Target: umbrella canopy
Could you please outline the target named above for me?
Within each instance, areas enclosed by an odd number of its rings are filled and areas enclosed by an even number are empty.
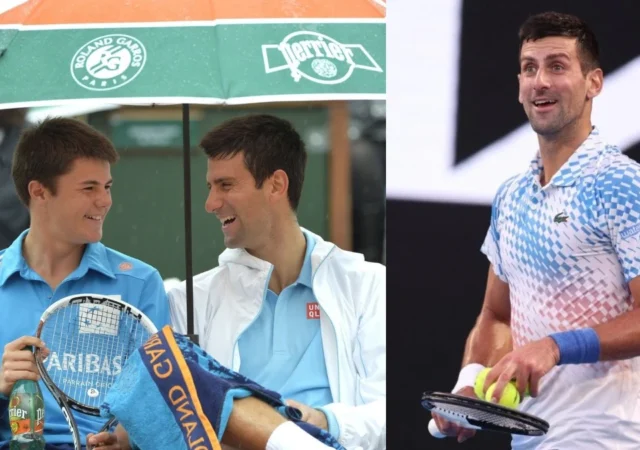
[[[57,104],[87,100],[123,104],[177,103],[238,104],[279,101],[357,99],[383,99],[385,92],[385,9],[379,0],[247,0],[240,2],[217,0],[28,0],[5,0],[0,6],[0,101],[5,108]]]
[[[0,5],[0,109],[105,103],[125,105],[140,104],[183,104],[183,123],[186,267],[187,289],[187,333],[197,342],[193,332],[193,288],[192,284],[189,104],[241,104],[290,101],[384,99],[386,90],[386,4],[384,0],[246,0],[240,1],[210,0],[1,0]]]

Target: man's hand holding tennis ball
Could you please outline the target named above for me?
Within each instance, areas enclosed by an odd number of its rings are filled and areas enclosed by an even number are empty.
[[[499,400],[493,398],[495,388],[498,383],[494,383],[487,387],[486,384],[486,377],[492,368],[488,367],[479,372],[474,385],[474,393],[479,399],[497,403],[503,406],[511,408],[515,408],[521,403],[521,397],[516,387],[516,383],[512,381],[507,384],[504,389],[501,397]],[[531,395],[527,386],[527,388],[524,395]]]

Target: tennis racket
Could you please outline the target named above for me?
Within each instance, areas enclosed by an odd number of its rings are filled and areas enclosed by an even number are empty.
[[[39,348],[35,350],[35,358],[40,375],[46,386],[56,400],[70,428],[75,450],[81,450],[81,441],[76,421],[72,413],[72,409],[88,415],[100,416],[99,408],[107,393],[129,357],[157,331],[153,323],[138,309],[121,300],[94,294],[80,294],[64,298],[49,306],[42,316],[35,336],[44,341],[50,353],[44,361]],[[110,418],[99,431],[106,431],[117,423],[115,418]]]
[[[441,392],[424,392],[422,399],[422,406],[434,413],[439,415],[448,420],[457,423],[463,427],[472,429],[531,436],[540,436],[546,434],[549,428],[549,424],[540,418],[506,407],[474,398]],[[429,423],[428,429],[433,436],[439,438],[447,437],[438,428],[433,418]]]

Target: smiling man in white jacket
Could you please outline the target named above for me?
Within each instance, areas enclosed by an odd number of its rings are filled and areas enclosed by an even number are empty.
[[[208,156],[207,185],[210,190],[204,208],[220,219],[227,249],[219,256],[219,266],[194,277],[194,326],[202,347],[222,364],[281,394],[303,412],[303,419],[330,432],[349,450],[381,450],[386,448],[386,272],[382,265],[365,261],[362,255],[342,250],[299,225],[295,214],[301,194],[307,157],[303,141],[289,122],[269,115],[253,115],[232,119],[215,128],[204,137],[200,145]],[[172,322],[177,332],[186,333],[186,288],[183,282],[169,291]]]

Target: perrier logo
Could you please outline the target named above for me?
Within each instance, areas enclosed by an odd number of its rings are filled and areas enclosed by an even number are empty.
[[[564,211],[559,213],[554,217],[554,223],[563,223],[567,222],[568,218],[568,216]]]
[[[23,402],[23,397],[19,394],[14,394],[10,399],[8,412],[11,431],[13,435],[21,434],[29,431],[30,427],[30,421],[28,416],[27,401]]]
[[[360,69],[378,72],[382,72],[381,68],[362,44],[348,44],[342,43],[326,35],[311,31],[298,31],[288,35],[278,44],[262,45],[262,50],[266,74],[285,70],[289,70],[294,81],[298,82],[303,78],[319,84],[338,84],[348,80],[356,69]]]
[[[44,403],[41,395],[31,395],[20,393],[14,393],[10,399],[8,411],[11,431],[14,436],[26,433],[42,433],[44,429]]]

